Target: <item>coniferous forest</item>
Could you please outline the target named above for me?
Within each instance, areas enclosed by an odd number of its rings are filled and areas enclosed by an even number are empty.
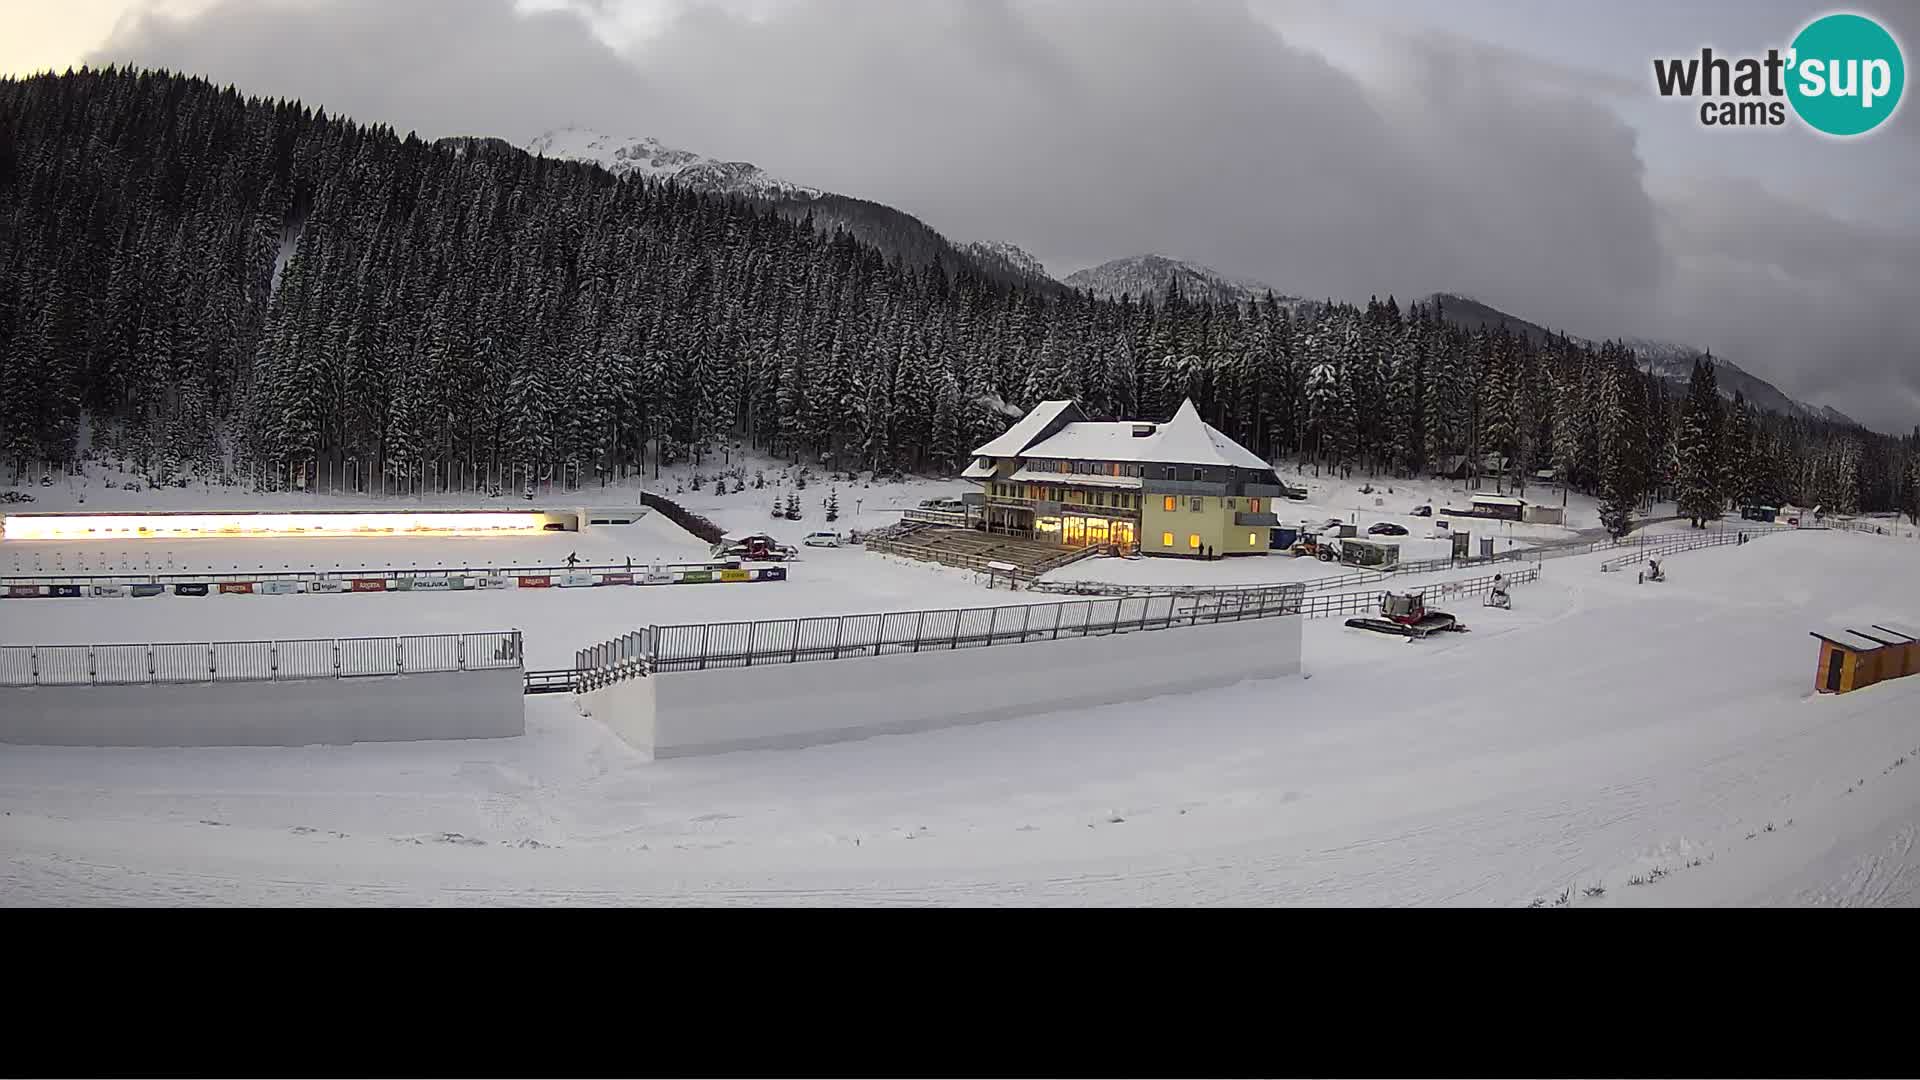
[[[531,156],[489,139],[432,142],[166,72],[104,69],[0,82],[0,459],[14,472],[74,460],[85,441],[164,484],[196,477],[283,487],[324,471],[393,488],[505,485],[525,476],[615,477],[680,461],[705,462],[740,446],[844,469],[944,474],[1039,399],[1073,397],[1094,417],[1165,418],[1188,395],[1210,423],[1281,465],[1388,475],[1496,467],[1487,485],[1549,468],[1601,499],[1611,526],[1658,494],[1705,518],[1730,501],[1817,504],[1839,511],[1920,510],[1920,441],[1724,402],[1702,363],[1686,398],[1674,401],[1625,347],[1457,327],[1429,306],[1318,304],[1102,301],[1061,289],[1002,283],[948,248],[933,262],[905,262],[765,207]]]

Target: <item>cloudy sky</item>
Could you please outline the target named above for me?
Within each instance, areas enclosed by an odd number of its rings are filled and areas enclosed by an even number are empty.
[[[1007,239],[1032,251],[1056,274],[1147,250],[1187,258],[1297,294],[1344,298],[1456,291],[1576,335],[1658,337],[1712,348],[1806,401],[1832,405],[1881,430],[1908,431],[1920,414],[1920,112],[1910,103],[1868,138],[1835,142],[1799,128],[1707,130],[1692,106],[1653,94],[1651,58],[1781,47],[1827,4],[1770,0],[1682,5],[1643,0],[1597,4],[1535,0],[299,0],[0,0],[10,31],[0,42],[0,72],[118,61],[193,71],[253,93],[287,96],[426,136],[487,133],[517,142],[571,124],[756,163],[788,179],[898,205],[957,239]],[[1920,17],[1906,0],[1853,7],[1895,30],[1912,62]]]

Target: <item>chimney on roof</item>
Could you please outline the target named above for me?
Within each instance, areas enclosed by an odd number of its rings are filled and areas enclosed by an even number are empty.
[[[1132,437],[1147,437],[1153,435],[1157,429],[1157,425],[1152,423],[1135,423],[1132,427]]]

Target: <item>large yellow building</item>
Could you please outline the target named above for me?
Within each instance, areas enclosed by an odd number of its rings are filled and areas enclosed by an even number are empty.
[[[1270,465],[1202,420],[1189,399],[1168,422],[1090,422],[1072,401],[1043,401],[1005,433],[977,449],[962,476],[983,485],[977,513],[986,530],[1049,540],[1067,546],[1112,545],[1146,554],[1188,557],[1265,554],[1275,517],[1273,502],[1283,497],[1281,481]]]

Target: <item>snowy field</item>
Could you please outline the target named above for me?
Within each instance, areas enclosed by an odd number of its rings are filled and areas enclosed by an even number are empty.
[[[806,749],[646,763],[560,696],[529,699],[527,736],[511,740],[301,749],[121,750],[9,747],[0,756],[0,896],[12,904],[699,904],[1556,904],[1850,904],[1920,903],[1919,678],[1836,697],[1814,696],[1812,627],[1829,620],[1920,617],[1920,579],[1911,542],[1823,531],[1671,556],[1665,585],[1597,573],[1598,556],[1553,561],[1544,580],[1515,589],[1515,610],[1456,609],[1474,631],[1412,645],[1315,619],[1306,626],[1306,679],[1273,680],[1116,706]],[[231,598],[252,605],[356,598]],[[729,588],[688,588],[703,603],[731,595]],[[93,604],[27,603],[37,613]]]

